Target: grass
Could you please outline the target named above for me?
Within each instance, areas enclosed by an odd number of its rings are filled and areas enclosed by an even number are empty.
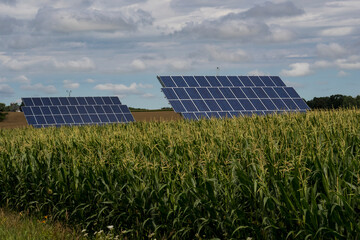
[[[8,210],[0,209],[0,239],[13,240],[28,240],[32,239],[37,240],[46,240],[50,239],[54,240],[71,239],[83,239],[80,234],[70,229],[65,227],[59,223],[55,222],[51,222],[48,218],[37,219],[28,216],[22,213],[15,213]]]
[[[27,211],[34,216],[48,216],[55,220],[85,228],[91,234],[95,231],[109,232],[108,227],[113,226],[113,233],[124,239],[190,239],[196,238],[243,239],[249,237],[256,239],[360,239],[360,114],[358,110],[354,110],[316,111],[305,114],[292,114],[219,120],[156,122],[140,122],[118,125],[32,129],[0,130],[0,204],[18,211]]]

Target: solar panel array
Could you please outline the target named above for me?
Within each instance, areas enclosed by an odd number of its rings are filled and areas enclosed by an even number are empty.
[[[118,97],[112,96],[107,97],[45,97],[21,98],[24,104],[22,110],[29,125],[36,127],[58,126],[69,125],[67,126],[97,124],[120,123],[134,122],[134,118],[126,105],[122,105]]]
[[[290,111],[305,112],[310,109],[305,102],[292,87],[287,87],[281,79],[277,76],[157,76],[163,87],[162,90],[175,112],[181,113],[187,119],[195,119],[216,117],[217,118],[240,116],[256,114],[260,115]]]

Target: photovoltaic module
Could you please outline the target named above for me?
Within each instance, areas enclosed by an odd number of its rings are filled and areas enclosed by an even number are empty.
[[[180,113],[185,119],[216,118],[231,117],[257,114],[260,115],[285,112],[305,112],[310,109],[305,102],[292,87],[287,87],[281,79],[277,76],[157,76],[163,88],[162,90],[175,112]]]
[[[108,96],[104,97],[44,97],[22,98],[22,102],[24,103],[22,110],[29,125],[36,127],[58,126],[69,125],[67,126],[81,125],[98,124],[121,123],[133,122],[134,118],[126,105],[121,104],[119,98],[114,96]]]

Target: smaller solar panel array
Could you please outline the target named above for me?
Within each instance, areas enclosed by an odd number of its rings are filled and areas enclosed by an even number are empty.
[[[192,76],[160,76],[158,78],[163,87],[162,90],[175,112],[181,113],[186,119],[195,119],[216,117],[217,118],[240,116],[256,114],[260,115],[290,111],[295,111],[304,112],[310,108],[307,105],[304,101],[292,87],[287,87],[279,77],[275,76]]]
[[[36,127],[58,126],[69,125],[67,126],[97,124],[120,123],[134,122],[134,118],[126,105],[122,105],[118,97],[48,97],[22,98],[24,105],[22,109],[29,125]]]

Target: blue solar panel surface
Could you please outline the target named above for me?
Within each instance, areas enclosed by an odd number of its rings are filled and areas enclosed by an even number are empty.
[[[22,110],[29,125],[36,127],[58,126],[67,125],[71,126],[78,125],[100,124],[117,123],[126,123],[135,121],[131,113],[126,105],[122,105],[118,97],[111,96],[109,97],[51,97],[21,98],[24,104]]]
[[[305,112],[310,109],[305,102],[292,87],[287,87],[279,76],[274,76],[159,76],[158,78],[163,87],[162,90],[175,112],[181,113],[187,119],[196,119],[216,117],[217,118],[245,116],[256,114],[261,115],[293,111],[294,112]]]

